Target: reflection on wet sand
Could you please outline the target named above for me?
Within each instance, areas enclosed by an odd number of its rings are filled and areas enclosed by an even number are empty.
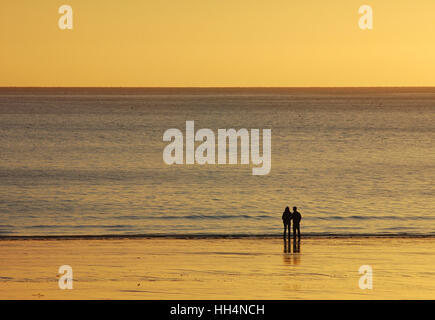
[[[293,244],[289,238],[288,240],[284,240],[284,253],[283,257],[284,259],[284,263],[287,264],[291,265],[300,264],[300,241],[297,241],[293,240]]]

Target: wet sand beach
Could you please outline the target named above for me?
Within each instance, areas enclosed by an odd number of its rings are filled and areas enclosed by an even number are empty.
[[[319,238],[302,239],[299,250],[291,244],[289,253],[285,251],[283,240],[279,238],[235,238],[231,239],[205,238],[191,239],[141,238],[98,239],[0,240],[0,299],[435,299],[435,238],[384,238],[380,237],[334,238]],[[70,265],[73,271],[73,290],[60,290],[58,284],[58,270],[61,265]],[[358,271],[361,265],[370,265],[373,270],[373,290],[358,288],[361,275]]]

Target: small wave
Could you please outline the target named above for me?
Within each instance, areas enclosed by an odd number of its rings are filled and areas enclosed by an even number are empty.
[[[131,225],[86,225],[81,224],[77,225],[38,225],[24,226],[21,228],[26,229],[80,229],[109,229],[119,230],[117,229],[125,230],[133,228],[133,226]]]
[[[310,216],[310,219],[319,220],[346,220],[350,219],[363,220],[400,220],[404,221],[425,220],[435,220],[435,217],[429,216],[396,216],[392,215],[386,216],[361,215],[342,216],[334,215],[329,215],[327,216]]]
[[[201,219],[212,219],[216,220],[225,219],[266,219],[271,217],[267,215],[182,215],[178,216],[174,215],[161,215],[159,216],[147,216],[142,218],[145,219],[164,219],[162,220],[169,219],[190,219],[188,220],[194,219],[192,220]]]
[[[230,219],[251,219],[255,220],[266,219],[277,219],[276,216],[266,215],[267,214],[253,215],[248,215],[244,214],[238,215],[204,215],[200,214],[184,215],[165,215],[160,215],[147,216],[133,215],[113,217],[116,219],[148,220],[173,220],[177,219],[182,220],[182,219],[193,220],[205,220],[209,219],[213,220]],[[391,215],[385,216],[363,215],[352,215],[348,216],[342,215],[334,215],[318,216],[314,215],[309,217],[310,220],[353,220],[351,219],[359,220],[389,220],[412,221],[421,221],[428,220],[430,221],[435,220],[435,217],[429,216],[399,216]]]
[[[195,234],[124,234],[126,235],[118,234],[84,235],[45,235],[41,236],[35,235],[28,236],[22,235],[18,236],[8,235],[0,235],[0,241],[3,240],[70,240],[79,239],[83,240],[102,239],[108,240],[127,239],[151,239],[155,238],[170,239],[239,239],[248,238],[259,239],[263,238],[278,239],[282,239],[282,234],[273,233],[263,234],[216,234],[199,233]],[[307,233],[303,234],[303,239],[342,238],[435,238],[435,232],[426,234],[418,233],[397,232],[393,233],[383,232],[385,233]]]

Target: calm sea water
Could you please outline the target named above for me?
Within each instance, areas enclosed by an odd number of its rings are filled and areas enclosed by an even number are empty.
[[[281,215],[285,206],[297,206],[302,214],[302,232],[308,234],[350,234],[435,235],[435,89],[417,90],[302,90],[298,89],[202,90],[195,89],[175,90],[154,89],[62,90],[24,90],[2,89],[0,93],[0,235],[126,235],[131,234],[176,235],[263,235],[280,234],[282,228]],[[272,169],[268,176],[253,176],[250,167],[245,165],[188,165],[168,166],[163,162],[162,153],[167,143],[162,140],[164,130],[179,127],[184,133],[186,120],[195,120],[195,129],[209,128],[217,132],[217,128],[272,128]]]

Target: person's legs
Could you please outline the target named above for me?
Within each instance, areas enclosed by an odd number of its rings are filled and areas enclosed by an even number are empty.
[[[290,229],[290,224],[288,224],[287,228],[288,226],[288,238],[289,240],[291,236]]]
[[[297,229],[298,235],[298,239],[299,241],[301,237],[300,232],[300,227],[298,224]]]
[[[294,224],[293,226],[293,239],[296,240],[296,229],[297,231],[296,227],[297,228]]]
[[[288,225],[284,224],[284,231],[283,235],[284,239],[286,238],[286,234],[287,226]]]

